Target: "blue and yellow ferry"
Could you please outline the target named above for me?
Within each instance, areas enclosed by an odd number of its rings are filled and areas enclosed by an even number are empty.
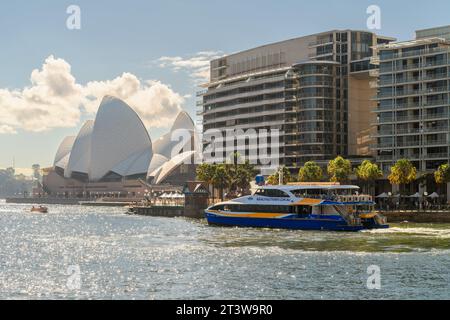
[[[216,204],[205,210],[206,219],[210,225],[285,229],[306,230],[341,231],[359,231],[369,229],[389,228],[385,217],[374,211],[374,203],[371,196],[365,195],[359,195],[359,186],[319,183],[309,183],[281,186],[269,186],[258,188],[253,195],[247,196]]]

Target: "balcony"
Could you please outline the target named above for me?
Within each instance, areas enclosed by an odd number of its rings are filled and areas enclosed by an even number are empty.
[[[424,68],[429,68],[443,66],[447,65],[449,63],[445,60],[438,60],[440,61],[436,61],[425,63],[416,63],[404,65],[400,65],[394,66],[390,65],[389,67],[383,67],[383,65],[380,66],[380,74],[393,73],[403,72],[403,71],[419,69]]]
[[[422,104],[427,107],[430,106],[437,106],[448,105],[449,103],[449,101],[448,100],[440,99],[431,99],[428,101],[426,101]]]
[[[320,86],[333,87],[334,85],[332,81],[315,81],[313,82],[300,82],[300,86],[303,87],[309,87]]]
[[[286,141],[285,144],[286,147],[295,147],[305,145],[324,144],[333,144],[333,142],[332,141],[316,140],[303,140],[301,141]]]
[[[420,120],[420,116],[417,116],[414,115],[410,116],[397,116],[396,118],[396,122],[407,122],[411,121],[411,122],[415,121],[419,121]]]
[[[424,128],[424,132],[427,133],[444,132],[445,132],[449,131],[449,127],[447,126],[438,126],[440,127],[436,127]]]
[[[407,147],[411,147],[420,146],[420,140],[410,140],[412,141],[408,141],[398,142],[396,146],[398,148]]]
[[[449,88],[445,87],[432,87],[428,88],[415,90],[398,90],[394,91],[394,90],[391,92],[379,93],[375,99],[392,98],[397,97],[415,95],[426,95],[444,93],[450,91]]]
[[[309,44],[308,43],[309,47],[313,47],[325,45],[332,44],[334,43],[334,40],[332,39],[321,39],[323,40],[319,40],[311,42]]]
[[[442,139],[444,140],[435,140],[425,141],[424,145],[427,146],[434,146],[447,145],[448,143],[446,139]]]
[[[387,136],[391,136],[393,135],[393,131],[388,130],[386,131],[378,131],[376,135],[374,136],[376,137]]]
[[[440,47],[436,48],[431,48],[406,52],[400,52],[392,55],[382,60],[387,60],[403,58],[432,54],[450,52],[450,51],[449,47]]]
[[[448,153],[430,153],[426,155],[424,155],[424,158],[433,159],[448,159],[449,157]]]
[[[437,73],[435,74],[423,75],[422,80],[426,80],[424,81],[430,80],[434,80],[445,79],[450,77],[450,74],[446,73]]]
[[[428,114],[424,115],[423,118],[425,120],[430,120],[444,118],[448,118],[450,115],[449,113],[443,112],[442,113],[438,113]]]
[[[372,145],[371,148],[376,149],[392,149],[393,147],[393,143],[380,143],[378,144]]]
[[[394,158],[394,156],[392,155],[378,155],[377,158],[379,161],[392,161]]]

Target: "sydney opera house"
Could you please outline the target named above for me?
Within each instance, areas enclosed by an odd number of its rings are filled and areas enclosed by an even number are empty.
[[[144,193],[148,186],[176,186],[183,185],[186,181],[195,179],[195,164],[200,153],[197,130],[193,121],[186,112],[180,112],[176,117],[170,131],[157,140],[152,142],[148,131],[142,121],[134,110],[124,102],[114,97],[106,96],[102,101],[94,121],[87,121],[82,127],[77,136],[69,136],[63,139],[56,153],[53,167],[46,172],[43,181],[43,188],[47,194],[55,196],[87,197],[112,195],[117,196],[136,196]]]

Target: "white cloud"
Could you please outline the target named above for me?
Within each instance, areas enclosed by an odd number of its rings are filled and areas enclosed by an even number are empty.
[[[180,95],[172,90],[169,86],[154,80],[141,81],[134,75],[129,73],[125,73],[120,76],[112,80],[90,82],[83,88],[85,100],[83,101],[83,105],[88,113],[95,113],[102,99],[106,95],[113,95],[127,102],[140,116],[147,127],[154,128],[162,128],[170,126],[174,116],[182,110],[182,105],[185,99]]]
[[[58,128],[74,127],[79,124],[80,118],[83,113],[93,115],[97,110],[99,104],[104,95],[113,95],[122,99],[135,109],[148,127],[168,127],[173,120],[173,115],[180,111],[185,99],[168,86],[160,82],[150,80],[142,81],[132,74],[126,73],[112,80],[90,82],[85,85],[78,84],[75,78],[71,73],[71,65],[64,60],[49,56],[45,61],[41,70],[33,70],[30,79],[31,85],[22,89],[11,90],[7,89],[0,89],[0,134],[14,134],[20,129],[28,131],[37,132]]]
[[[0,134],[17,134],[17,132],[13,127],[6,125],[0,125]]]
[[[0,89],[0,126],[4,128],[9,128],[8,132],[13,132],[20,128],[29,131],[33,131],[37,132],[58,127],[72,127],[77,125],[81,114],[79,106],[82,87],[76,83],[74,78],[71,73],[71,67],[66,61],[49,56],[45,61],[41,70],[33,70],[30,78],[31,86],[18,90]]]
[[[169,68],[176,72],[182,70],[188,72],[193,79],[199,82],[202,81],[209,81],[210,61],[221,57],[225,54],[219,51],[201,51],[192,56],[186,57],[175,56],[173,57],[168,56],[164,56],[160,58],[156,61],[159,67],[164,68]]]

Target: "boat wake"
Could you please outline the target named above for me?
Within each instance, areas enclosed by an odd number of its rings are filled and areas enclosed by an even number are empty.
[[[391,227],[393,228],[386,229],[368,230],[362,231],[363,233],[378,234],[403,234],[421,236],[434,237],[444,239],[450,239],[450,229],[423,228],[417,227],[409,228]]]

